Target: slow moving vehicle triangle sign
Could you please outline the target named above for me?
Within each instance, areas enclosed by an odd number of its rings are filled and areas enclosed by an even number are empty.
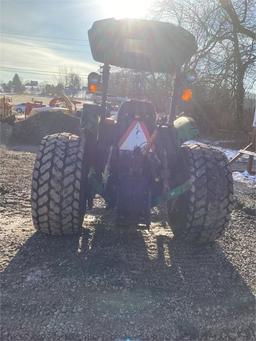
[[[134,120],[129,127],[121,139],[118,144],[120,150],[125,151],[132,151],[137,147],[144,147],[148,142],[149,144],[150,137],[148,129],[142,121]]]

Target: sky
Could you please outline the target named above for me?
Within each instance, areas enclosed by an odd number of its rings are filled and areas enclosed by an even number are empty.
[[[98,70],[99,65],[92,60],[88,39],[87,31],[95,20],[111,17],[121,18],[126,17],[142,17],[146,16],[150,8],[151,0],[37,0],[0,0],[0,38],[1,42],[0,53],[0,60],[1,64],[0,73],[0,82],[6,82],[13,78],[14,73],[18,73],[23,81],[35,80],[56,83],[66,70],[79,73],[85,85],[88,73]]]

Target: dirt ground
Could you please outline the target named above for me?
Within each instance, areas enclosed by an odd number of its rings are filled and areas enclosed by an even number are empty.
[[[21,147],[9,149],[0,146],[0,233],[1,300],[1,340],[105,340],[109,341],[186,340],[255,340],[255,300],[256,284],[255,251],[256,239],[255,234],[256,196],[255,191],[236,185],[236,205],[230,225],[221,239],[213,245],[202,248],[195,248],[183,245],[175,241],[170,227],[163,221],[161,213],[155,211],[151,230],[115,229],[109,217],[102,216],[103,208],[99,198],[96,203],[96,208],[85,217],[83,234],[79,237],[65,238],[51,238],[34,232],[30,211],[30,187],[31,175],[36,148]]]
[[[44,105],[49,104],[49,102],[52,98],[53,97],[45,96],[41,96],[30,94],[23,94],[19,95],[15,94],[13,94],[8,96],[12,97],[12,103],[15,104],[24,103],[29,102],[34,100],[38,101],[42,101]]]

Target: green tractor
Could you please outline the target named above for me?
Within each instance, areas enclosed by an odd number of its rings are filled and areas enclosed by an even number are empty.
[[[233,188],[232,175],[225,155],[218,150],[196,142],[188,142],[196,136],[197,130],[192,119],[182,116],[176,118],[177,106],[181,93],[181,80],[187,77],[180,70],[196,51],[197,46],[193,35],[184,29],[172,24],[147,20],[127,19],[120,20],[107,19],[94,22],[88,33],[93,59],[103,64],[102,76],[92,72],[88,79],[88,88],[94,91],[100,86],[102,98],[101,105],[85,104],[80,116],[81,130],[80,136],[64,133],[50,135],[43,138],[34,166],[32,185],[32,213],[35,230],[51,235],[66,235],[80,233],[86,211],[92,208],[95,195],[100,195],[104,198],[107,210],[112,210],[116,218],[117,229],[120,225],[138,226],[142,224],[149,228],[151,221],[151,209],[160,204],[166,203],[169,223],[176,238],[196,244],[211,242],[218,238],[228,224],[233,204]],[[159,123],[156,119],[156,113],[152,103],[135,99],[124,102],[119,109],[116,120],[110,119],[107,109],[107,92],[111,65],[126,68],[153,73],[167,73],[172,75],[173,83],[170,107],[166,121]]]

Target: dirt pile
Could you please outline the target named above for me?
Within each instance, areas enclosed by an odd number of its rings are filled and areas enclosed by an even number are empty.
[[[16,144],[29,144],[34,145],[39,144],[43,137],[47,135],[56,133],[61,132],[70,132],[75,134],[79,134],[79,119],[75,118],[63,113],[62,111],[55,112],[47,111],[43,111],[35,114],[23,121],[17,122],[14,124],[11,138],[9,143]]]

